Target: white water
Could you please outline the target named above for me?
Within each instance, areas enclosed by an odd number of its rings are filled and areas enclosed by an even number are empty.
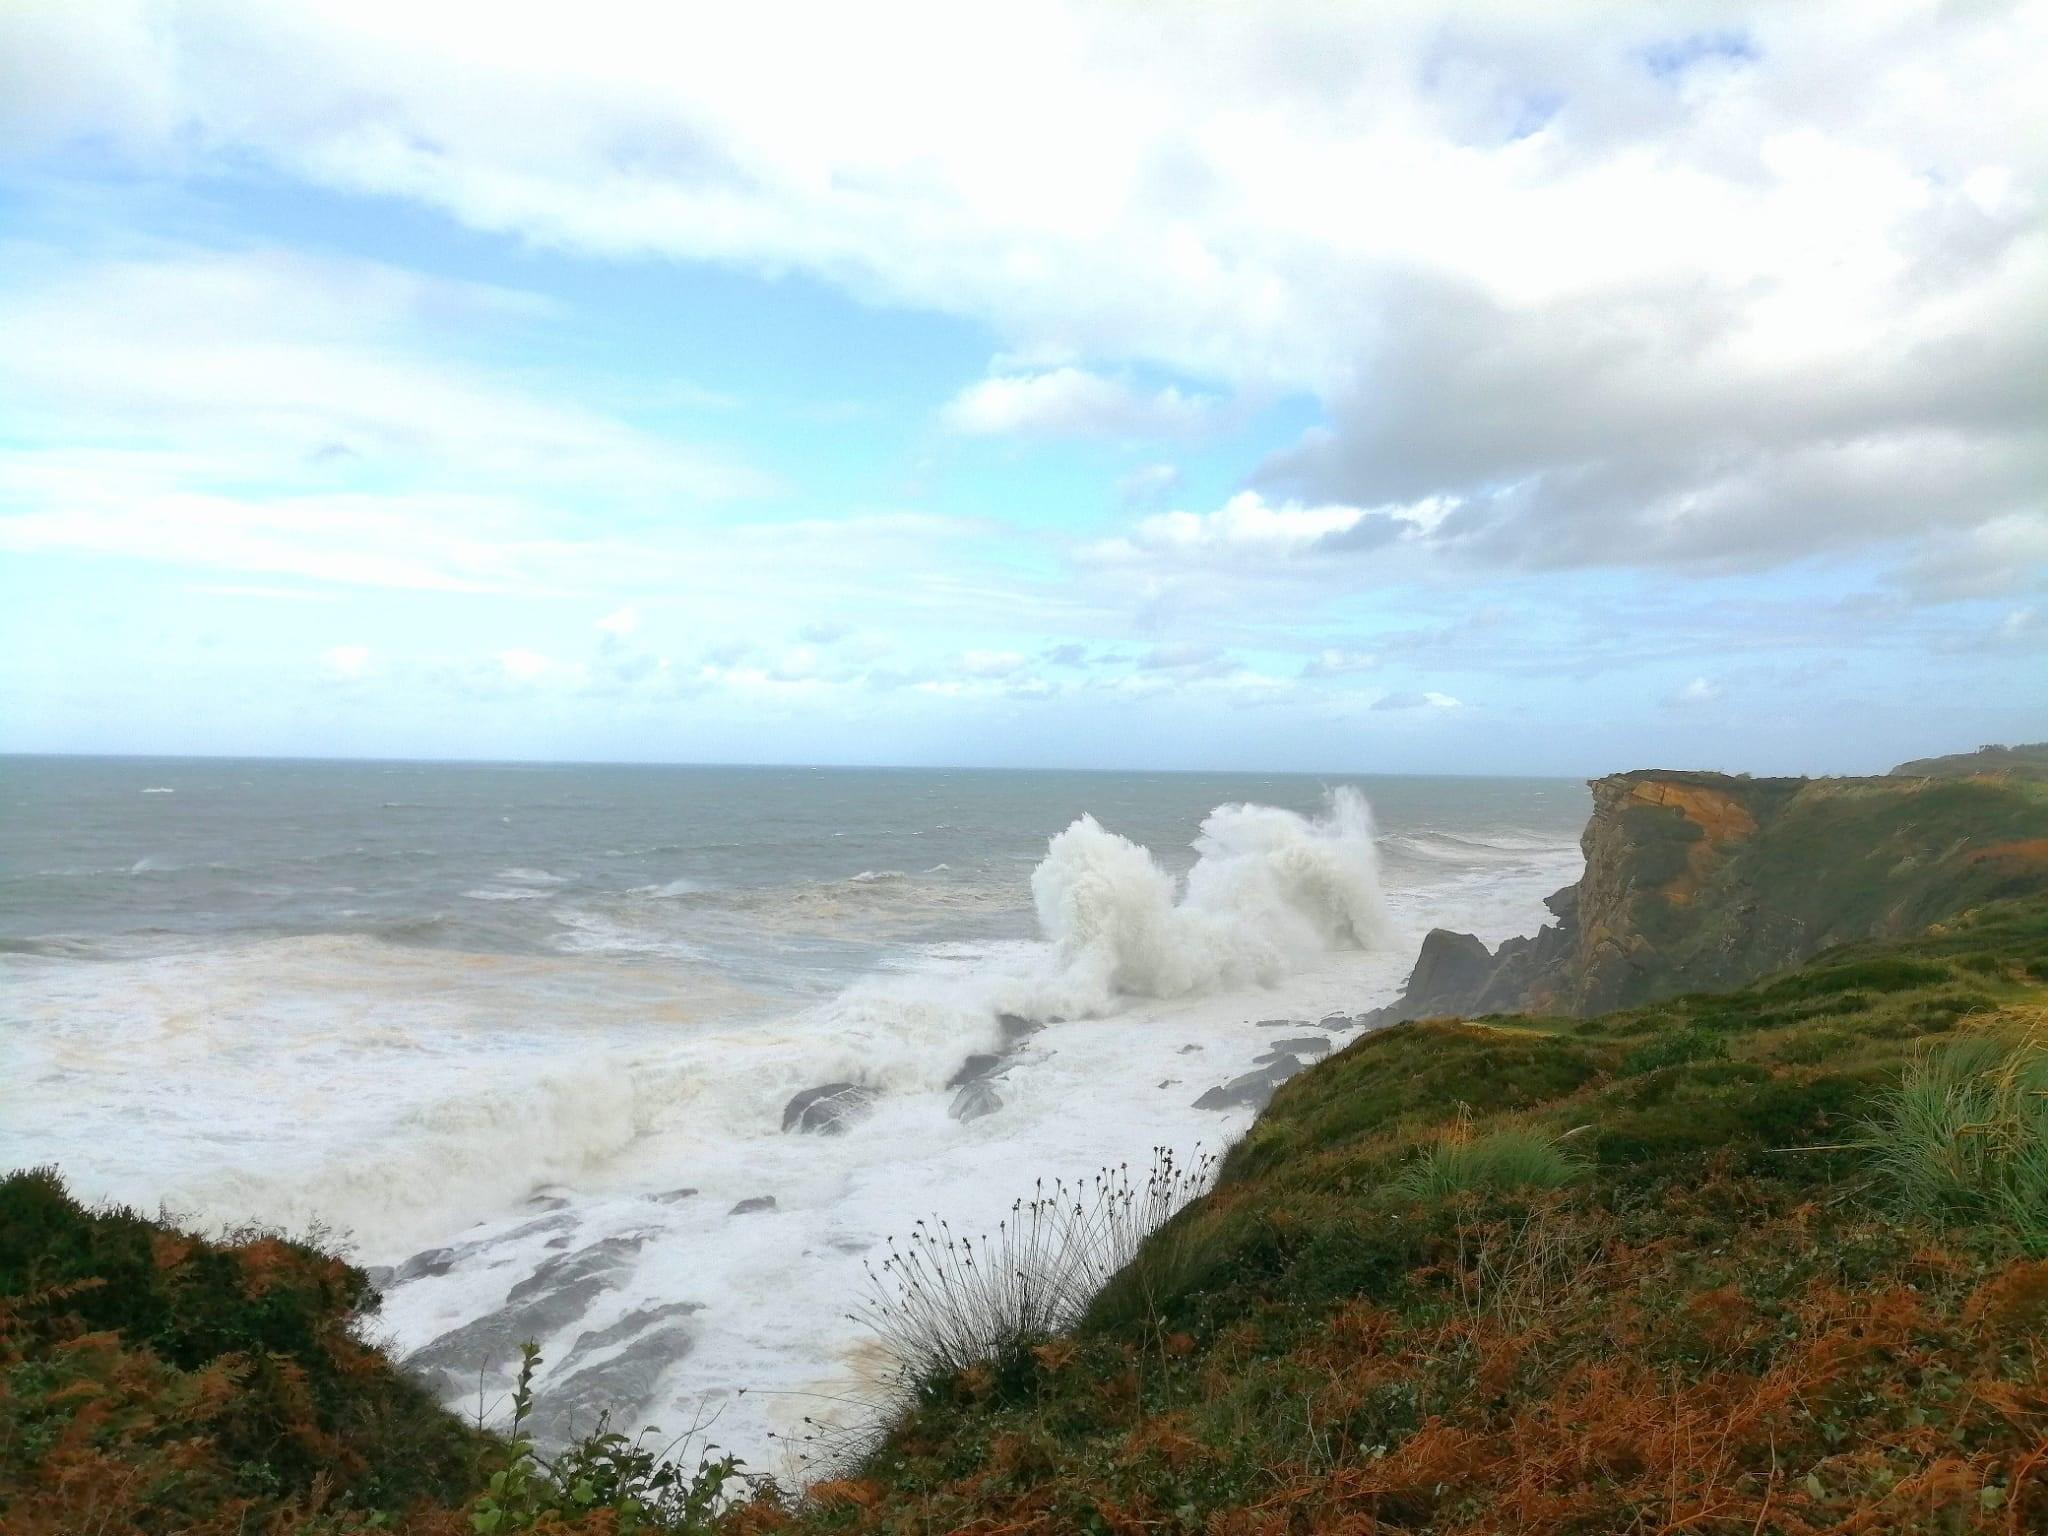
[[[1144,848],[1082,817],[1053,840],[1028,880],[1041,939],[925,943],[809,1007],[751,992],[656,929],[565,907],[559,954],[489,955],[407,947],[367,937],[268,938],[126,960],[17,959],[8,979],[10,1086],[0,1090],[0,1149],[11,1162],[58,1160],[83,1192],[175,1206],[199,1219],[342,1228],[362,1261],[389,1265],[426,1246],[460,1246],[451,1269],[391,1288],[380,1327],[401,1351],[493,1311],[542,1261],[609,1238],[640,1240],[623,1274],[541,1345],[559,1370],[579,1337],[644,1306],[695,1301],[695,1344],[654,1384],[640,1412],[673,1430],[707,1404],[722,1414],[716,1437],[758,1467],[787,1472],[774,1439],[863,1377],[865,1336],[848,1318],[866,1256],[916,1216],[939,1211],[964,1230],[990,1225],[1034,1179],[1147,1160],[1154,1145],[1220,1150],[1251,1118],[1192,1109],[1199,1093],[1246,1070],[1275,1036],[1256,1021],[1360,1011],[1393,994],[1428,923],[1474,929],[1490,941],[1533,926],[1540,897],[1577,873],[1569,844],[1458,842],[1426,880],[1384,891],[1371,812],[1357,790],[1339,790],[1318,817],[1257,805],[1220,806],[1203,821],[1191,870],[1177,881]],[[949,1119],[947,1081],[967,1054],[1000,1049],[999,1011],[1060,1020],[1024,1042],[1000,1083],[1001,1112],[965,1124]],[[895,889],[920,912],[917,877],[865,871],[835,886],[799,886],[785,908],[757,914],[762,933],[801,935]],[[839,1138],[782,1134],[781,1108],[799,1089],[843,1079],[879,1090],[876,1108]],[[551,895],[566,877],[516,865],[488,870],[478,901]],[[532,1230],[535,1200],[565,1200],[564,1221]],[[678,878],[642,898],[663,908],[697,890]],[[735,1202],[767,1194],[775,1211],[729,1216]]]

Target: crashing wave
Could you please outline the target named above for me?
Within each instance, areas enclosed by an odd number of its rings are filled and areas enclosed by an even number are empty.
[[[1052,947],[1050,970],[1040,978],[1039,1011],[1098,1014],[1112,1010],[1120,997],[1174,998],[1252,984],[1273,984],[1333,950],[1371,948],[1388,935],[1371,811],[1362,793],[1346,786],[1331,793],[1325,814],[1313,818],[1273,807],[1242,804],[1220,806],[1205,819],[1196,842],[1197,860],[1181,890],[1148,850],[1084,816],[1055,838],[1031,879],[1040,926]]]

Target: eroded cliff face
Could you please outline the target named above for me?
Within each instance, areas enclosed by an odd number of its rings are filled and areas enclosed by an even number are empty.
[[[1594,809],[1582,839],[1586,873],[1546,902],[1557,922],[1489,953],[1471,935],[1430,934],[1404,997],[1378,1015],[1379,1022],[1432,1015],[1537,1012],[1589,1015],[1693,991],[1735,987],[1851,939],[1912,933],[1985,900],[2048,888],[2048,787],[2000,776],[1953,779],[1762,779],[1702,773],[1640,770],[1593,781]]]

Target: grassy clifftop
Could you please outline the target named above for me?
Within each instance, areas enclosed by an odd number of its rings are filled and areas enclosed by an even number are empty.
[[[1861,943],[1733,995],[1687,997],[1589,1020],[1508,1018],[1412,1023],[1371,1035],[1289,1083],[1227,1162],[1218,1188],[1156,1235],[1071,1335],[926,1385],[917,1407],[876,1455],[793,1519],[803,1531],[1196,1532],[2016,1531],[2048,1528],[2048,1135],[2039,1039],[2048,1026],[2048,901],[1994,906],[1912,940]]]
[[[2048,742],[2016,745],[1986,745],[1972,752],[1910,761],[1892,769],[1893,776],[1954,777],[1993,774],[2003,774],[2036,779],[2048,779]]]
[[[1586,871],[1578,883],[1549,899],[1558,923],[1487,956],[1469,936],[1433,935],[1405,998],[1384,1013],[1388,1019],[1509,1010],[1589,1015],[1691,991],[1739,986],[1838,944],[1873,937],[1902,936],[1988,901],[2048,892],[2048,783],[2015,776],[1771,779],[1660,770],[1618,774],[1592,782],[1594,809],[1583,838]]]

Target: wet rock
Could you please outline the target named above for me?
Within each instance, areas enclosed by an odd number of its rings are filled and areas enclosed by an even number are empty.
[[[1039,1031],[1045,1027],[1043,1022],[1034,1020],[1013,1013],[998,1013],[997,1023],[1005,1045],[1013,1044]]]
[[[647,1198],[658,1203],[673,1204],[696,1196],[700,1191],[694,1187],[683,1187],[672,1190],[651,1194]]]
[[[803,1090],[791,1098],[782,1114],[782,1131],[824,1134],[843,1134],[850,1122],[871,1106],[877,1096],[874,1090],[852,1082],[834,1082]]]
[[[598,1418],[609,1410],[614,1427],[629,1428],[641,1422],[664,1372],[687,1355],[696,1342],[696,1328],[685,1320],[703,1308],[698,1303],[680,1302],[631,1310],[607,1328],[580,1333],[561,1365],[542,1382],[531,1427],[536,1439],[545,1445],[561,1444],[593,1428]]]
[[[568,1206],[569,1200],[562,1196],[536,1194],[528,1199],[526,1203],[529,1208],[550,1212],[562,1210]]]
[[[392,1284],[402,1284],[422,1278],[444,1275],[453,1267],[461,1255],[453,1248],[437,1247],[421,1251],[403,1261],[392,1273]]]
[[[1264,1028],[1304,1028],[1309,1026],[1309,1020],[1298,1018],[1277,1018],[1258,1020],[1255,1027]]]
[[[1268,1048],[1268,1054],[1287,1053],[1317,1057],[1328,1054],[1332,1048],[1331,1042],[1324,1036],[1302,1036],[1276,1040]]]
[[[986,1053],[976,1053],[968,1056],[960,1068],[954,1073],[945,1086],[949,1088],[958,1088],[964,1085],[992,1075],[1004,1059],[1001,1055]]]
[[[728,1215],[741,1215],[774,1210],[778,1209],[776,1197],[769,1195],[743,1199],[730,1208]]]
[[[1269,1102],[1275,1089],[1304,1065],[1298,1058],[1288,1055],[1253,1072],[1244,1074],[1223,1085],[1209,1089],[1193,1102],[1193,1107],[1218,1111],[1244,1107],[1261,1109]]]
[[[395,1270],[393,1266],[378,1265],[364,1267],[364,1273],[367,1281],[371,1288],[380,1292],[389,1288],[394,1282]]]
[[[502,1308],[445,1333],[405,1358],[405,1365],[426,1378],[443,1398],[475,1382],[480,1371],[505,1376],[517,1358],[520,1345],[527,1339],[544,1340],[575,1322],[602,1293],[615,1287],[644,1240],[639,1237],[613,1237],[544,1261],[528,1278],[512,1286]]]
[[[1335,1031],[1346,1030],[1353,1026],[1351,1016],[1341,1013],[1332,1013],[1325,1016],[1318,1021],[1318,1027]]]
[[[987,1080],[975,1080],[962,1086],[949,1107],[949,1117],[964,1123],[995,1113],[1003,1107],[1004,1101]]]
[[[1183,1046],[1179,1050],[1178,1054],[1189,1054],[1198,1052],[1203,1048],[1198,1044],[1191,1043]]]
[[[564,1234],[551,1238],[544,1243],[544,1248],[551,1250],[565,1249],[571,1244],[572,1240],[568,1235]]]

